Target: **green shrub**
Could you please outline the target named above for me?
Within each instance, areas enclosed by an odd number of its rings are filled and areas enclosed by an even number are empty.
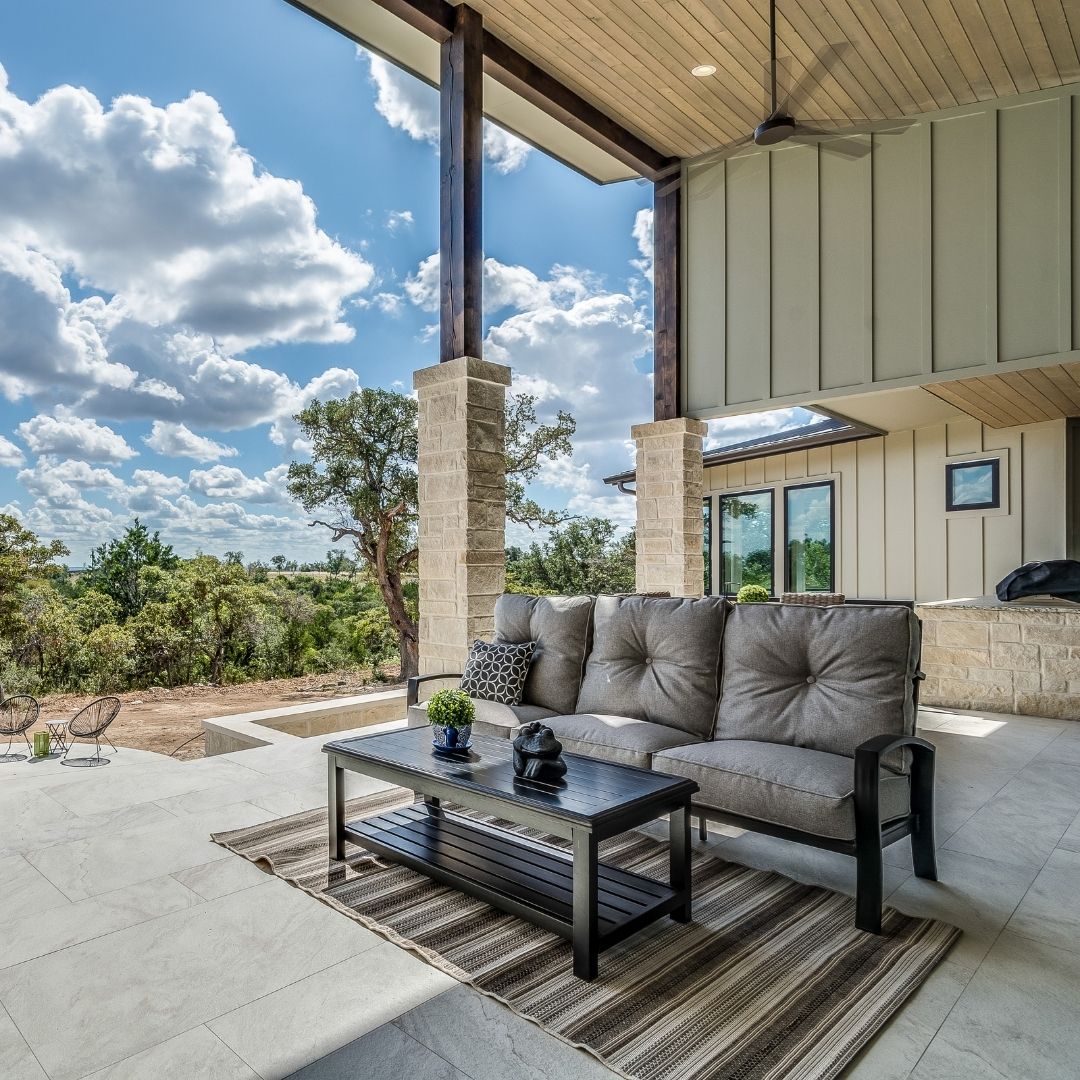
[[[455,728],[460,730],[474,722],[475,708],[469,695],[460,689],[447,689],[435,693],[428,702],[427,716],[429,725]]]
[[[736,598],[736,602],[740,604],[759,603],[766,603],[770,600],[770,595],[767,589],[762,586],[753,584],[748,584],[739,589]]]

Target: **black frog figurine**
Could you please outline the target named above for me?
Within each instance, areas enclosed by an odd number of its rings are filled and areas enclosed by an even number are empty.
[[[555,737],[551,729],[538,722],[522,725],[513,743],[513,762],[515,774],[522,778],[552,784],[562,782],[568,768],[561,758],[562,745]]]

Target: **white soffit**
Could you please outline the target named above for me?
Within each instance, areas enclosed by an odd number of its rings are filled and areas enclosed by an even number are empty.
[[[920,387],[907,387],[896,389],[823,399],[806,407],[834,413],[883,431],[900,431],[943,423],[953,420],[968,418],[966,414]]]
[[[621,162],[490,77],[484,75],[484,114],[491,120],[597,182],[606,183],[635,178],[638,174]],[[432,85],[439,85],[440,45],[372,0],[293,0],[296,6],[319,17],[362,45],[383,56]]]

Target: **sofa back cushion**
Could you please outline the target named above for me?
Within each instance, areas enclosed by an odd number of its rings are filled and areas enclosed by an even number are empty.
[[[523,703],[549,709],[560,715],[573,713],[584,670],[589,645],[594,596],[534,596],[519,594],[504,594],[497,599],[495,610],[495,636],[497,641],[518,643],[532,641],[536,643],[521,699]]]
[[[882,734],[913,734],[915,723],[913,680],[918,667],[921,640],[919,623],[912,610],[897,606],[855,606],[819,607],[777,604],[738,605],[728,618],[723,650],[723,679],[714,737],[779,743],[850,756],[865,739]],[[894,768],[903,768],[906,755],[895,753],[885,762]]]
[[[727,603],[720,597],[688,598],[664,598],[636,595],[597,597],[595,612],[593,642],[575,712],[623,716],[669,726],[706,739],[712,731],[719,688],[719,660]]]

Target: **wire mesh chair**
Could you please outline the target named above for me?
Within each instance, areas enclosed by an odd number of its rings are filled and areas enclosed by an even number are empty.
[[[26,733],[38,719],[41,705],[30,695],[16,695],[0,700],[0,738],[7,735],[8,741],[6,752],[0,756],[0,762],[25,761],[28,755],[11,752],[12,742],[17,736],[22,735],[32,755],[33,747]]]
[[[109,759],[102,756],[100,742],[103,735],[115,753],[117,748],[104,733],[119,713],[121,706],[121,700],[115,697],[102,697],[92,702],[76,714],[68,724],[69,741],[60,765],[91,767],[109,764]],[[74,738],[94,739],[96,749],[94,755],[69,758],[70,750],[74,747]]]

